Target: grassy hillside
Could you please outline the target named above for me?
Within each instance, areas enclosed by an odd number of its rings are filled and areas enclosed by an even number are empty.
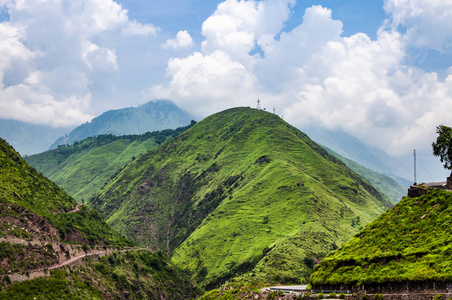
[[[416,198],[406,197],[392,209],[383,214],[377,219],[368,225],[358,234],[336,251],[332,253],[319,264],[311,278],[314,286],[324,285],[347,284],[355,285],[381,283],[414,281],[435,281],[448,282],[452,281],[452,232],[451,228],[452,208],[452,193],[437,189],[430,192],[426,195]]]
[[[148,151],[157,147],[165,141],[178,135],[192,126],[180,127],[174,130],[168,129],[155,132],[150,132],[140,135],[128,135],[124,136],[102,135],[88,138],[71,146],[61,146],[56,149],[30,156],[25,158],[27,162],[50,179],[55,182],[78,201],[82,202],[90,197],[102,187],[111,177],[128,163]]]
[[[198,123],[185,133],[140,157],[115,176],[90,203],[106,217],[108,223],[141,245],[148,245],[172,254],[172,261],[190,271],[198,282],[209,288],[233,277],[256,274],[263,281],[282,282],[306,280],[310,272],[311,262],[318,259],[329,250],[348,239],[364,224],[368,223],[386,209],[391,202],[371,186],[368,181],[360,177],[298,130],[291,126],[275,115],[262,111],[246,108],[235,108],[211,116]]]
[[[52,238],[59,240],[68,240],[76,236],[81,241],[88,244],[102,243],[112,245],[127,245],[131,243],[110,228],[102,219],[98,212],[82,207],[79,211],[69,212],[76,208],[76,201],[55,184],[27,164],[4,140],[0,138],[0,217],[4,224],[0,228],[0,234],[12,234],[11,229],[19,224],[24,227],[28,227],[34,223],[40,224],[48,231],[35,233],[36,237],[49,238],[48,233],[52,232]],[[16,228],[16,235],[23,235],[31,239],[34,235],[22,229]]]
[[[36,299],[78,299],[82,300],[91,299],[164,299],[168,300],[194,298],[199,292],[190,281],[189,277],[177,268],[173,266],[167,257],[161,253],[152,253],[148,251],[129,251],[125,253],[115,253],[97,260],[88,259],[84,262],[75,266],[52,271],[50,277],[43,277],[7,285],[0,292],[0,298],[13,300]]]
[[[329,153],[333,155],[339,159],[348,167],[361,176],[365,178],[376,188],[391,199],[396,203],[400,201],[407,193],[407,189],[390,177],[379,173],[365,167],[359,164],[336,153],[332,150],[324,147]]]
[[[198,293],[190,281],[189,276],[173,266],[167,257],[161,253],[153,253],[143,250],[126,251],[133,243],[110,228],[98,212],[79,205],[59,187],[32,168],[2,138],[0,141],[0,299],[172,299],[193,298]],[[114,252],[108,256],[99,257]]]

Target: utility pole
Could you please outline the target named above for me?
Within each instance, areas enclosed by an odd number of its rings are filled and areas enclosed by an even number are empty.
[[[416,174],[416,150],[415,148],[413,154],[414,152],[414,185],[417,185]]]

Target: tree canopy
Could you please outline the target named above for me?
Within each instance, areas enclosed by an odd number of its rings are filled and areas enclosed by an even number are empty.
[[[439,134],[436,141],[432,143],[433,153],[435,156],[439,156],[441,161],[446,169],[452,170],[452,128],[444,125],[438,125],[435,132]]]

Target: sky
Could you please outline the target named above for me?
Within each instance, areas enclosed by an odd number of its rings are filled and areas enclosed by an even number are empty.
[[[391,154],[405,154],[415,148],[428,149],[436,137],[435,128],[440,124],[452,126],[452,0],[305,0],[224,1],[204,0],[78,0],[0,0],[0,118],[58,127],[76,126],[107,110],[139,105],[153,99],[169,99],[199,119],[234,106],[256,106],[257,98],[268,111],[273,110],[295,127],[313,126],[346,132]]]

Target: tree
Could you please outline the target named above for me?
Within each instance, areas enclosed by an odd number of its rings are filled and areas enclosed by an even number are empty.
[[[446,169],[452,170],[452,128],[447,126],[439,125],[436,129],[436,133],[440,134],[437,138],[436,143],[434,141],[432,144],[433,149],[433,153],[435,156],[439,156],[441,161]]]

